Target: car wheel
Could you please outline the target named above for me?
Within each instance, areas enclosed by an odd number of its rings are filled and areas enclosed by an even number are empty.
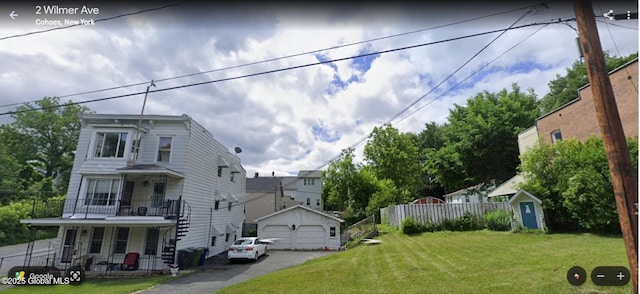
[[[258,251],[257,253],[256,251],[254,261],[257,261],[259,257]]]

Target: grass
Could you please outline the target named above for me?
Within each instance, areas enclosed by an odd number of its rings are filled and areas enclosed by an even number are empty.
[[[117,279],[116,278],[106,279],[88,280],[77,286],[69,285],[41,286],[18,286],[12,287],[1,292],[2,294],[27,293],[65,294],[70,293],[83,293],[106,294],[127,294],[146,289],[151,287],[157,284],[165,282],[174,278],[168,274],[163,276],[159,276],[135,278]]]
[[[298,266],[256,278],[224,289],[216,293],[405,293],[633,293],[632,282],[623,287],[602,287],[594,285],[590,279],[580,287],[571,286],[566,279],[567,270],[577,264],[586,269],[588,274],[594,267],[606,265],[628,266],[623,240],[619,237],[606,237],[587,234],[535,234],[487,231],[423,233],[419,235],[407,236],[394,229],[379,237],[383,244],[370,246],[360,246],[353,249],[312,260]]]

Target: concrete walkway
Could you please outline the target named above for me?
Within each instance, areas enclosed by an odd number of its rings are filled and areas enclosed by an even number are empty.
[[[212,293],[237,283],[245,281],[258,276],[273,272],[303,263],[311,259],[320,257],[335,253],[335,251],[269,251],[266,256],[261,257],[257,262],[248,261],[229,264],[226,258],[226,253],[212,257],[207,260],[206,264],[196,269],[194,273],[188,274],[163,284],[160,284],[151,289],[136,293],[154,294],[163,293],[178,293],[182,294],[191,293]]]

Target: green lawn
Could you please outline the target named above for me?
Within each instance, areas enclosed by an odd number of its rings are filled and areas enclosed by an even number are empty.
[[[384,242],[380,245],[360,246],[353,249],[310,261],[301,265],[257,278],[227,288],[217,293],[444,293],[634,293],[631,281],[626,287],[597,287],[589,280],[580,287],[571,286],[566,280],[566,271],[576,264],[586,268],[588,275],[595,266],[609,265],[628,266],[622,238],[597,236],[588,234],[535,234],[486,231],[425,233],[414,236],[407,236],[397,231],[392,230],[378,238]]]
[[[127,294],[149,288],[159,283],[165,282],[175,277],[169,275],[161,276],[134,278],[118,279],[114,278],[98,280],[89,280],[84,282],[78,286],[66,285],[44,286],[18,286],[12,287],[1,292],[2,294],[27,293],[65,294],[70,293],[82,293],[105,294]]]

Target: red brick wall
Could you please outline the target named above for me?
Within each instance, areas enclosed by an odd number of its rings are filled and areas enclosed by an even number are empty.
[[[592,135],[600,136],[600,130],[595,111],[591,87],[588,86],[579,91],[580,99],[540,118],[537,121],[538,136],[548,143],[552,143],[551,133],[555,130],[560,129],[563,139],[574,138],[583,140]],[[610,78],[623,128],[626,137],[638,137],[638,94],[637,90],[638,80],[638,60],[610,74]],[[631,75],[631,80],[627,79]]]

